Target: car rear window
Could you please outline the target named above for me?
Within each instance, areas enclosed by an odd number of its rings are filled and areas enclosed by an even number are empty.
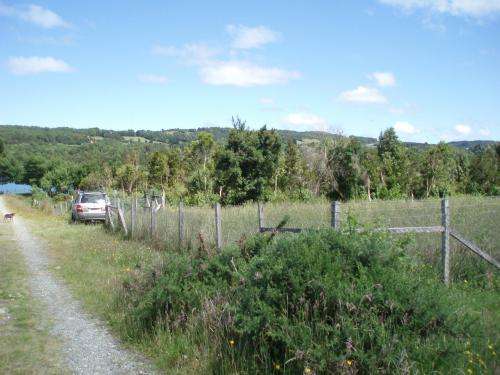
[[[90,203],[103,204],[106,202],[105,195],[103,194],[84,194],[81,199],[81,203]]]

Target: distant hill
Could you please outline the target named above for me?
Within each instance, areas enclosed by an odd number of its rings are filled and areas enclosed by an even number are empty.
[[[126,143],[141,142],[163,143],[173,145],[180,145],[195,140],[199,132],[207,132],[212,134],[216,141],[222,141],[226,139],[231,128],[221,127],[202,127],[190,129],[165,129],[157,131],[147,130],[108,130],[97,128],[78,129],[67,127],[59,127],[55,128],[31,126],[11,125],[0,125],[0,137],[8,144],[18,144],[22,143],[35,144],[46,143],[53,144],[58,143],[74,145],[110,140],[118,141]],[[326,132],[314,131],[298,131],[277,129],[278,133],[285,139],[292,139],[299,142],[308,143],[320,141],[324,139],[336,139],[339,135]],[[491,140],[475,140],[473,141],[458,141],[448,143],[458,148],[468,149],[479,146],[497,143]],[[376,138],[356,136],[350,136],[366,145],[373,145],[377,142]],[[431,144],[425,143],[406,142],[408,147],[426,148]]]

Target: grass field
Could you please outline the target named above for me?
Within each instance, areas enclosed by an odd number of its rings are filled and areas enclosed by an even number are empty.
[[[34,234],[47,241],[54,264],[54,271],[66,280],[76,297],[82,300],[87,310],[102,317],[125,342],[153,358],[159,367],[175,373],[205,373],[209,371],[208,359],[214,356],[210,335],[196,325],[181,332],[160,329],[148,334],[140,335],[130,326],[129,317],[121,297],[122,286],[130,280],[140,280],[160,265],[167,264],[191,257],[196,257],[200,232],[212,243],[214,212],[211,208],[185,208],[186,242],[179,251],[178,244],[177,210],[171,207],[161,211],[158,220],[157,242],[124,240],[119,236],[108,232],[98,225],[70,225],[64,216],[47,216],[39,210],[28,207],[26,199],[9,197],[10,205],[28,219]],[[449,292],[452,299],[463,302],[462,309],[489,327],[491,351],[497,350],[500,328],[500,316],[497,272],[454,244],[452,270],[453,282]],[[395,225],[440,225],[440,202],[435,200],[412,202],[395,201],[387,202],[353,202],[344,205],[342,225],[346,228],[349,215],[366,226]],[[475,198],[465,197],[451,199],[452,224],[495,254],[498,250],[495,218],[498,213],[498,200],[487,198]],[[328,226],[330,206],[326,201],[311,205],[301,204],[269,205],[265,206],[266,225],[276,225],[286,214],[291,218],[286,226],[319,227]],[[226,243],[234,242],[257,231],[257,209],[255,205],[223,208],[223,232]],[[439,266],[439,251],[440,235],[406,235],[400,239],[409,243],[409,249],[431,266]],[[144,212],[140,217],[139,234],[147,238],[148,212]],[[474,357],[474,373],[481,373],[484,368]],[[492,369],[497,365],[489,363]]]
[[[58,355],[60,345],[55,338],[49,334],[50,327],[47,318],[42,316],[40,307],[37,302],[31,297],[27,280],[27,273],[22,256],[18,251],[16,243],[9,238],[11,234],[9,224],[1,223],[0,228],[0,374],[62,374],[70,372],[62,365],[61,359]]]

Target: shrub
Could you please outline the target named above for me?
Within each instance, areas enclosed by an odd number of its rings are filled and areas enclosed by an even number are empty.
[[[471,341],[477,345],[485,345],[483,328],[460,304],[453,292],[443,287],[434,269],[413,261],[404,254],[402,244],[381,233],[340,233],[330,229],[285,236],[259,235],[227,248],[220,254],[212,256],[201,249],[196,256],[170,254],[162,265],[146,277],[138,275],[125,284],[123,293],[130,318],[141,332],[153,332],[158,326],[180,334],[194,327],[211,341],[213,372],[266,373],[273,372],[298,373],[327,373],[420,372],[464,370],[467,364],[467,343]]]

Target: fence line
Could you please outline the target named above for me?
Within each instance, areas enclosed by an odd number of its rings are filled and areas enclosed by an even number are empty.
[[[450,208],[448,198],[441,199],[440,212],[438,207],[427,206],[427,203],[419,205],[425,209],[434,209],[436,214],[397,216],[406,219],[413,219],[417,217],[433,219],[441,218],[441,225],[425,226],[403,226],[393,227],[385,226],[373,228],[374,231],[385,231],[396,234],[411,233],[441,233],[441,261],[443,272],[443,281],[447,286],[450,281],[450,260],[451,256],[450,245],[450,238],[455,239],[473,253],[496,267],[500,269],[500,263],[471,241],[465,238],[450,226],[451,219]],[[138,223],[137,219],[138,201],[135,197],[130,204],[130,231],[125,218],[124,207],[120,201],[106,208],[106,222],[112,231],[117,230],[113,217],[116,216],[120,228],[126,236],[137,238]],[[144,206],[148,210],[150,215],[148,229],[149,237],[154,240],[158,239],[158,211],[163,208],[165,212],[165,240],[169,238],[168,227],[169,216],[167,213],[168,207],[154,200],[145,199]],[[292,233],[299,233],[307,228],[279,227],[266,226],[264,203],[258,202],[256,216],[258,223],[257,232]],[[220,204],[214,204],[213,239],[217,252],[223,248],[223,223]],[[182,248],[185,244],[186,239],[185,210],[184,204],[180,202],[177,209],[178,239],[178,247]],[[341,227],[341,217],[347,213],[342,209],[343,205],[339,201],[331,202],[330,211],[330,226],[338,231]],[[417,207],[390,208],[387,210],[408,210],[421,208]],[[362,206],[361,210],[373,214],[376,210],[369,210]],[[250,228],[246,228],[246,233],[251,232]],[[192,218],[201,220],[198,215]],[[395,219],[389,215],[388,219]],[[358,229],[363,232],[366,229]]]

